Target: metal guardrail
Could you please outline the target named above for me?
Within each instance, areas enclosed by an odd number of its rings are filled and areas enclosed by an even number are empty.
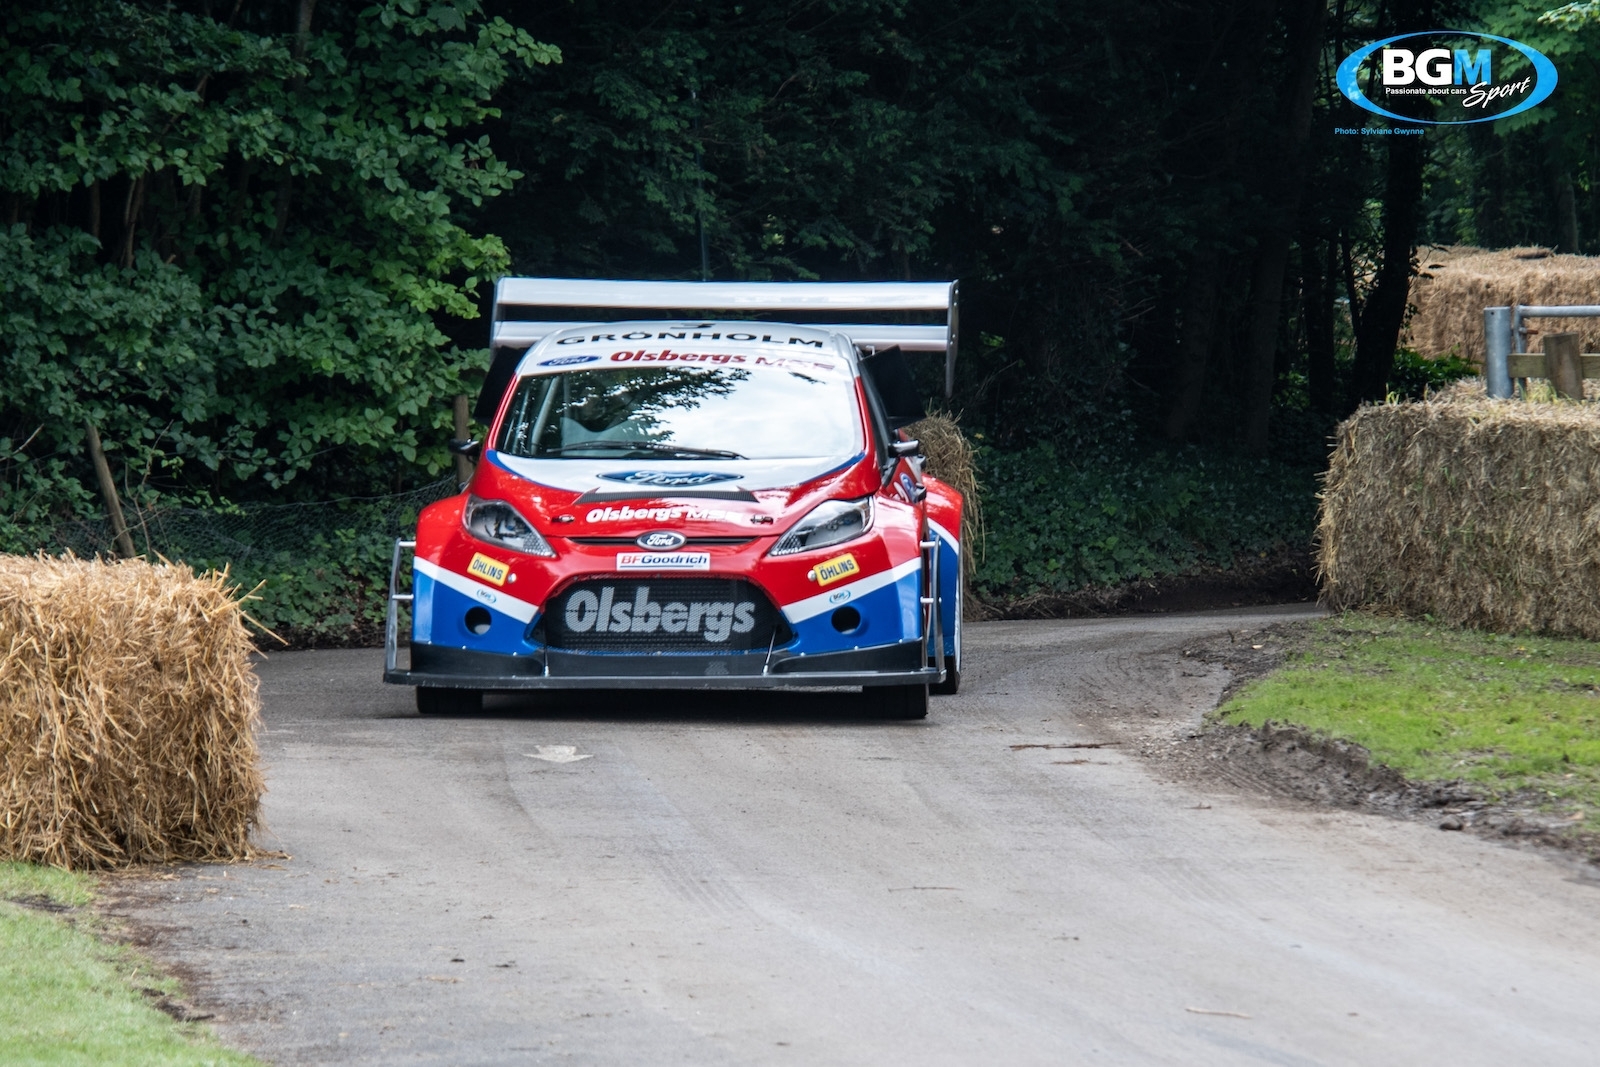
[[[1511,398],[1514,394],[1512,378],[1539,377],[1527,358],[1526,347],[1528,330],[1526,320],[1532,318],[1565,318],[1600,317],[1600,305],[1543,306],[1517,305],[1484,308],[1485,352],[1485,373],[1488,396],[1496,398]],[[1584,378],[1600,378],[1600,356],[1585,354],[1582,360]]]

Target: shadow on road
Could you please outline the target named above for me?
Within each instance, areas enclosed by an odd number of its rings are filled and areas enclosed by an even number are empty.
[[[853,723],[914,725],[921,720],[894,720],[883,716],[879,697],[870,691],[804,690],[697,691],[693,690],[575,690],[532,693],[486,693],[483,713],[464,718],[629,721],[784,723]],[[943,704],[936,700],[930,705],[930,716],[937,716]]]

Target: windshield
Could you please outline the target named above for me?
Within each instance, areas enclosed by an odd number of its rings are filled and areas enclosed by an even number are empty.
[[[790,370],[679,366],[588,369],[522,379],[500,432],[498,450],[526,458],[780,459],[848,455],[861,450],[852,377]]]

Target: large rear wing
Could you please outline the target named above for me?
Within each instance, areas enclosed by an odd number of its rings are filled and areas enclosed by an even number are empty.
[[[507,277],[496,284],[491,341],[497,364],[503,352],[520,352],[557,330],[637,319],[773,321],[804,324],[845,334],[858,348],[945,353],[945,395],[953,391],[958,328],[958,282],[818,282],[814,283],[629,281]],[[906,322],[871,321],[890,315]]]

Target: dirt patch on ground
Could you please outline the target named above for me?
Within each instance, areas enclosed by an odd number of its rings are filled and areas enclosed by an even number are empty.
[[[1186,575],[1169,576],[1071,592],[981,599],[976,602],[980,612],[976,620],[1020,620],[1111,616],[1144,613],[1194,612],[1266,605],[1314,602],[1319,594],[1309,551],[1299,550],[1253,560],[1242,560],[1231,568],[1207,567]]]
[[[1320,736],[1295,725],[1270,723],[1258,728],[1208,722],[1197,731],[1191,729],[1165,736],[1142,735],[1128,740],[1129,749],[1159,764],[1174,776],[1208,784],[1224,783],[1245,792],[1317,805],[1354,809],[1434,824],[1445,831],[1468,831],[1505,840],[1561,850],[1584,862],[1586,877],[1600,877],[1600,833],[1577,828],[1583,812],[1553,809],[1544,795],[1532,791],[1493,798],[1478,785],[1464,781],[1414,781],[1373,759],[1367,749],[1351,742]],[[1225,703],[1248,682],[1272,672],[1308,641],[1311,622],[1291,622],[1257,630],[1242,630],[1192,643],[1181,650],[1185,661],[1222,667],[1230,675],[1217,706]]]

